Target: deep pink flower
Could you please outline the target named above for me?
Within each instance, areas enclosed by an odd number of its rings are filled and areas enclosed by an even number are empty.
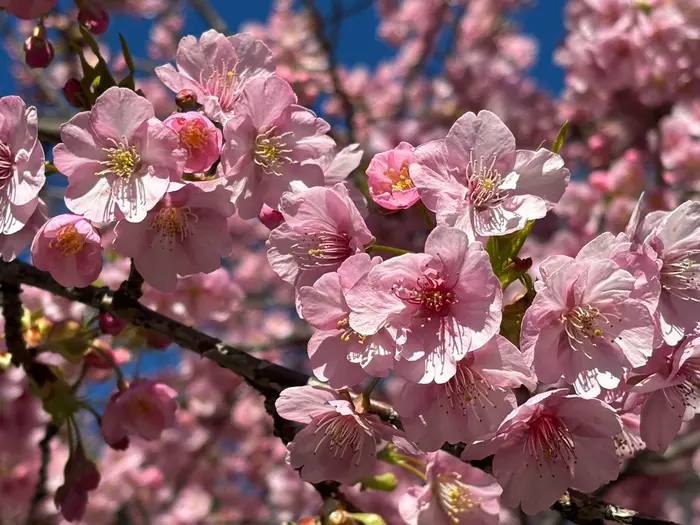
[[[335,147],[335,142],[327,134],[330,128],[324,120],[319,118],[310,110],[297,105],[297,98],[289,84],[278,76],[256,78],[247,83],[235,106],[235,116],[227,122],[224,131],[225,144],[222,151],[219,175],[227,178],[234,193],[234,200],[241,218],[248,219],[257,217],[263,204],[277,209],[283,193],[292,189],[290,183],[297,181],[308,187],[324,185],[324,173],[319,161]]]
[[[616,478],[620,469],[613,439],[622,429],[619,418],[608,405],[597,399],[587,399],[567,394],[566,388],[544,392],[532,397],[512,412],[502,423],[494,435],[467,448],[462,456],[463,460],[478,459],[494,453],[493,474],[503,489],[502,501],[506,506],[515,507],[519,504],[526,514],[531,515],[546,509],[569,487],[586,492],[593,492],[601,485]]]
[[[309,340],[308,351],[311,366],[317,378],[335,388],[356,385],[368,376],[385,377],[393,367],[396,350],[396,344],[391,334],[385,329],[379,330],[376,334],[365,336],[358,334],[351,329],[348,322],[350,310],[344,298],[344,294],[366,276],[372,267],[382,262],[380,257],[371,258],[366,253],[358,253],[345,260],[337,271],[323,275],[311,286],[303,286],[299,292],[301,308],[304,319],[317,330]]]
[[[99,233],[88,220],[76,215],[64,214],[49,219],[39,230],[34,238],[31,248],[32,263],[39,269],[49,271],[54,279],[60,284],[67,287],[83,287],[87,286],[97,279],[101,271],[103,262],[101,241]]]
[[[275,63],[270,50],[262,41],[254,39],[250,34],[238,34],[227,37],[214,30],[208,30],[202,34],[199,40],[190,35],[183,37],[178,46],[176,58],[177,70],[170,64],[156,68],[155,72],[159,79],[176,94],[186,88],[195,93],[198,101],[203,107],[208,117],[222,124],[235,113],[234,106],[246,84],[252,79],[273,75],[275,68]]]
[[[10,14],[20,18],[29,20],[30,19],[38,18],[42,15],[46,14],[57,5],[57,0],[0,0],[0,8],[5,10]]]
[[[22,229],[34,212],[38,202],[37,197],[45,182],[44,153],[41,144],[37,139],[38,133],[37,109],[33,107],[27,108],[22,99],[16,96],[0,97],[0,234],[9,235],[17,232]]]
[[[193,183],[173,183],[171,189],[141,223],[119,221],[115,228],[116,237],[113,243],[114,250],[127,257],[132,257],[137,268],[148,284],[161,291],[169,292],[175,290],[178,276],[212,272],[221,266],[221,258],[230,255],[232,247],[232,240],[227,227],[227,218],[234,213],[234,207],[230,202],[230,192],[221,185],[210,186]]]
[[[46,222],[48,218],[48,210],[44,202],[38,198],[38,204],[32,202],[24,206],[30,206],[35,207],[34,211],[22,229],[15,233],[7,235],[0,234],[0,258],[7,262],[14,260],[33,240],[37,232]]]
[[[65,520],[71,522],[80,521],[84,516],[88,500],[87,492],[79,489],[62,485],[55,491],[54,501],[56,506]]]
[[[164,121],[165,125],[177,133],[180,138],[180,147],[187,151],[187,160],[184,167],[185,173],[199,173],[207,171],[219,157],[221,149],[222,137],[221,131],[215,127],[211,121],[197,112],[192,111],[173,114]]]
[[[284,217],[281,212],[275,209],[271,208],[267,205],[263,204],[258,216],[259,221],[269,229],[273,230],[279,226],[284,222]]]
[[[73,212],[96,222],[107,222],[120,218],[119,212],[130,222],[141,222],[166,193],[171,179],[178,180],[181,176],[187,152],[179,147],[179,136],[154,117],[153,107],[148,100],[125,88],[112,87],[99,96],[91,111],[79,113],[61,127],[62,143],[53,148],[54,162],[57,168],[68,177],[68,186],[65,191],[66,206]]]
[[[616,388],[627,369],[644,365],[652,352],[654,335],[653,321],[648,309],[643,302],[632,298],[637,279],[610,260],[591,260],[579,261],[555,256],[556,265],[548,260],[541,265],[542,281],[538,283],[537,296],[523,318],[520,342],[520,347],[528,363],[532,364],[540,382],[555,383],[563,376],[567,382],[574,385],[580,394],[592,397],[598,394],[601,388],[610,389]]]
[[[83,2],[79,10],[77,18],[78,22],[86,27],[92,34],[99,35],[104,34],[108,28],[110,19],[109,15],[102,5],[100,5],[99,0],[88,3]]]
[[[177,404],[175,400],[177,393],[169,386],[146,379],[142,379],[133,383],[123,391],[113,394],[103,413],[101,424],[102,435],[108,444],[119,443],[129,436],[137,436],[147,440],[156,440],[166,428],[172,427],[175,423],[175,415],[177,408]]]
[[[382,207],[393,210],[407,208],[416,203],[419,199],[418,191],[411,178],[409,167],[414,159],[414,147],[409,143],[401,142],[397,147],[391,150],[377,154],[373,157],[367,169],[369,191],[373,200]]]
[[[349,327],[363,335],[375,334],[382,326],[390,325],[409,329],[406,341],[402,343],[401,358],[410,362],[398,364],[404,377],[422,383],[445,383],[455,375],[457,362],[470,351],[482,347],[498,332],[501,320],[502,294],[500,284],[492,270],[488,255],[480,242],[469,243],[467,235],[458,229],[439,226],[431,232],[425,244],[425,253],[403,255],[387,260],[371,270],[367,279],[361,282],[346,294],[346,300],[351,310]]]
[[[518,349],[503,337],[497,334],[485,345],[468,353],[465,357],[456,363],[456,373],[448,382],[441,384],[434,383],[423,385],[410,382],[405,383],[394,404],[399,414],[407,436],[425,451],[438,450],[446,441],[453,444],[459,442],[470,443],[495,431],[508,414],[517,406],[516,399],[510,389],[523,385],[532,391],[537,382]]]
[[[661,360],[657,370],[643,378],[635,377],[635,384],[631,388],[633,394],[627,402],[631,404],[642,403],[640,426],[640,434],[647,447],[658,452],[664,452],[668,446],[678,433],[682,422],[692,419],[696,413],[700,413],[700,336],[695,335],[688,338],[672,350],[667,358]]]
[[[500,509],[499,497],[503,491],[493,477],[479,469],[466,464],[448,453],[440,451],[427,455],[426,482],[425,486],[410,486],[399,502],[399,513],[408,525],[453,525],[457,523],[475,525],[498,525]]]
[[[515,140],[511,132],[495,114],[484,110],[477,115],[469,111],[457,120],[444,140],[431,141],[416,148],[414,164],[410,165],[411,177],[426,207],[437,214],[438,223],[463,229],[472,239],[482,236],[501,235],[522,229],[527,220],[542,218],[562,196],[569,180],[569,174],[560,156],[545,149],[536,151],[515,150]]]
[[[695,330],[700,322],[700,202],[686,201],[673,211],[665,215],[646,238],[645,243],[657,252],[662,264],[660,277],[661,283],[661,291],[658,308],[662,332],[665,342],[672,345],[678,343],[684,335]],[[649,220],[661,218],[657,215]]]
[[[358,413],[350,400],[332,391],[310,386],[286,388],[275,403],[278,414],[285,419],[307,424],[288,445],[288,462],[294,469],[301,469],[301,478],[312,483],[329,480],[352,484],[360,477],[372,474],[375,465],[377,447],[381,441],[390,441],[415,453],[419,451],[404,439],[401,432],[385,424],[374,414]]]
[[[64,484],[81,491],[89,491],[97,488],[100,481],[100,474],[94,462],[87,457],[83,445],[79,442],[67,461],[64,471]]]
[[[331,188],[323,187],[310,188],[297,194],[288,193],[282,198],[281,211],[284,221],[280,226],[271,232],[267,245],[267,257],[274,271],[285,281],[294,284],[298,289],[305,285],[312,285],[322,275],[337,270],[344,261],[354,254],[364,251],[364,247],[374,239],[357,208],[351,199],[348,191],[344,184],[340,183]]]

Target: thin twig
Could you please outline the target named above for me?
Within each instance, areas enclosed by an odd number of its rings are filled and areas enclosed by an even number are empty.
[[[44,436],[39,443],[39,447],[41,455],[41,461],[34,493],[31,499],[25,525],[32,525],[36,524],[36,514],[40,504],[47,494],[46,484],[48,464],[50,461],[51,455],[50,442],[57,434],[60,428],[52,422],[47,424]]]
[[[210,3],[208,0],[189,0],[190,5],[197,11],[208,26],[217,31],[226,35],[230,33],[230,29],[224,20]]]

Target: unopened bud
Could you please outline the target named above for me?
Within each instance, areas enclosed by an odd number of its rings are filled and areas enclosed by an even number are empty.
[[[105,33],[109,25],[109,16],[102,6],[98,5],[81,6],[78,15],[78,22],[86,28],[91,34],[100,35]]]
[[[86,102],[85,95],[79,80],[72,78],[66,82],[63,88],[63,92],[64,96],[71,106],[80,109],[86,109]]]
[[[194,110],[197,105],[197,97],[196,93],[192,90],[188,89],[182,89],[176,94],[175,101],[178,108],[183,111],[187,111]]]
[[[24,43],[25,63],[32,68],[45,68],[50,64],[54,57],[54,47],[48,39],[43,25],[39,25],[34,28],[33,33]]]
[[[107,312],[102,312],[99,317],[99,326],[102,332],[106,334],[114,336],[119,335],[123,331],[127,324],[125,321],[112,315],[111,313]]]
[[[258,216],[260,222],[270,230],[274,229],[281,225],[284,221],[284,217],[279,211],[272,208],[264,204],[263,205]]]

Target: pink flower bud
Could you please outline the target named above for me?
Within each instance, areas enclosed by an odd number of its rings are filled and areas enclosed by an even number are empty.
[[[84,109],[86,106],[85,96],[81,85],[79,79],[72,78],[66,82],[63,88],[63,94],[67,101],[74,107],[80,109]]]
[[[37,26],[34,31],[33,35],[28,38],[24,43],[25,63],[32,68],[45,68],[50,64],[54,57],[54,50],[53,46],[46,36],[44,26]]]
[[[188,152],[184,170],[187,173],[199,173],[207,171],[219,157],[221,149],[222,137],[221,131],[215,127],[209,119],[197,112],[191,111],[190,112],[173,114],[164,121],[165,125],[177,133],[180,139],[180,147]]]
[[[80,521],[84,515],[88,499],[87,492],[63,485],[56,490],[54,501],[61,514],[66,521],[71,522]]]
[[[96,35],[100,35],[106,32],[109,25],[109,16],[102,6],[98,5],[84,5],[80,8],[77,19],[80,24],[86,27],[89,32]]]
[[[96,489],[100,481],[100,474],[96,467],[95,463],[86,456],[82,443],[80,442],[66,464],[64,473],[65,483],[71,487],[80,491],[88,491]]]
[[[112,315],[111,313],[107,312],[102,312],[99,317],[99,326],[102,332],[106,334],[114,336],[119,335],[123,331],[127,324],[125,321]]]
[[[261,223],[271,230],[275,229],[284,222],[284,218],[281,212],[272,208],[265,204],[263,204],[258,217]]]
[[[181,110],[186,111],[191,110],[195,108],[197,104],[197,97],[196,93],[192,90],[188,89],[181,89],[176,95],[175,100],[176,104]]]

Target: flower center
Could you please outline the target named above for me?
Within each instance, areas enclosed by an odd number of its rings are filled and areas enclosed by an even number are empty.
[[[326,267],[338,266],[354,253],[349,244],[350,239],[348,235],[344,233],[332,232],[319,232],[311,234],[305,234],[303,240],[293,245],[292,250],[300,269],[305,270],[316,269]]]
[[[409,174],[408,162],[404,160],[398,172],[393,167],[384,171],[384,175],[391,181],[390,189],[394,191],[404,191],[415,187]]]
[[[255,163],[262,168],[265,173],[277,176],[282,176],[283,174],[280,170],[283,166],[298,163],[288,156],[293,150],[287,147],[286,137],[294,134],[290,131],[277,135],[272,134],[277,126],[272,126],[271,128],[257,136],[255,140],[255,148],[253,154],[253,159]]]
[[[0,142],[0,185],[12,178],[13,174],[13,158],[12,153],[8,145],[1,141]]]
[[[197,218],[188,207],[183,207],[165,206],[157,212],[149,229],[157,230],[161,244],[164,243],[171,247],[171,244],[176,241],[182,243],[191,233],[189,221],[192,217],[196,223]]]
[[[49,244],[50,247],[59,250],[64,257],[73,256],[82,251],[85,244],[85,237],[78,231],[74,225],[68,224],[59,229],[55,237]]]
[[[542,460],[549,462],[563,460],[570,469],[576,461],[575,448],[573,438],[565,423],[554,414],[542,413],[530,422],[525,443],[525,451],[536,460],[538,466],[542,466]]]
[[[208,136],[206,126],[204,123],[199,120],[191,120],[186,122],[180,122],[183,126],[178,133],[180,138],[181,143],[185,146],[190,155],[193,151],[198,151],[204,149],[208,141]],[[186,121],[183,117],[180,121]]]
[[[337,322],[338,329],[344,330],[340,336],[341,341],[349,342],[353,336],[357,336],[357,342],[360,344],[365,344],[366,336],[360,334],[355,331],[349,327],[349,318],[345,316],[345,318]]]
[[[449,286],[447,280],[438,275],[434,276],[424,275],[417,279],[415,288],[411,289],[405,288],[400,284],[394,284],[393,289],[395,295],[404,301],[416,305],[420,305],[428,316],[435,315],[444,316],[448,315],[451,306],[460,302]]]
[[[700,264],[697,259],[700,257],[700,249],[686,251],[680,260],[665,260],[661,272],[661,281],[662,289],[670,294],[675,296],[682,300],[700,302]]]
[[[231,70],[225,63],[222,63],[220,68],[216,70],[205,80],[200,75],[200,83],[210,95],[217,97],[220,106],[223,111],[227,112],[231,110],[240,93],[241,82],[237,71],[238,61]]]
[[[134,145],[130,145],[127,139],[123,137],[121,142],[118,142],[113,139],[108,139],[115,145],[110,148],[102,148],[107,155],[107,160],[99,162],[106,168],[95,175],[102,176],[112,173],[118,177],[130,177],[139,167],[141,158]]]
[[[694,358],[690,358],[682,365],[678,375],[683,378],[683,382],[675,387],[679,393],[687,407],[695,407],[700,406],[700,359]]]
[[[490,164],[487,164],[483,156],[476,160],[472,149],[470,152],[470,161],[468,167],[468,188],[469,192],[468,197],[473,206],[478,209],[486,209],[499,204],[509,196],[509,191],[500,188],[503,181],[502,176],[498,170],[494,168],[496,161],[495,155]]]
[[[596,346],[595,338],[609,337],[612,343],[615,341],[615,336],[609,333],[609,329],[614,327],[610,320],[612,318],[620,323],[621,319],[611,315],[601,313],[599,309],[589,305],[578,305],[560,317],[560,321],[563,325],[571,345],[575,350],[577,346],[583,345],[585,340],[589,340],[593,346]]]
[[[460,514],[472,511],[475,506],[480,506],[482,499],[480,496],[475,503],[469,487],[460,481],[462,476],[459,474],[439,474],[436,478],[434,484],[434,490],[440,505],[449,518],[455,523],[460,523]]]
[[[479,402],[483,408],[487,402],[492,408],[494,405],[488,398],[489,393],[493,390],[493,386],[477,371],[472,369],[464,362],[467,358],[457,363],[457,369],[455,375],[444,385],[444,395],[452,408],[460,404],[466,414],[467,407]]]
[[[342,416],[334,412],[322,417],[314,433],[324,432],[324,437],[318,443],[313,453],[316,453],[324,442],[326,444],[335,457],[343,458],[348,448],[350,449],[353,455],[357,455],[357,464],[359,464],[360,456],[364,443],[365,433],[359,426],[352,415]]]

